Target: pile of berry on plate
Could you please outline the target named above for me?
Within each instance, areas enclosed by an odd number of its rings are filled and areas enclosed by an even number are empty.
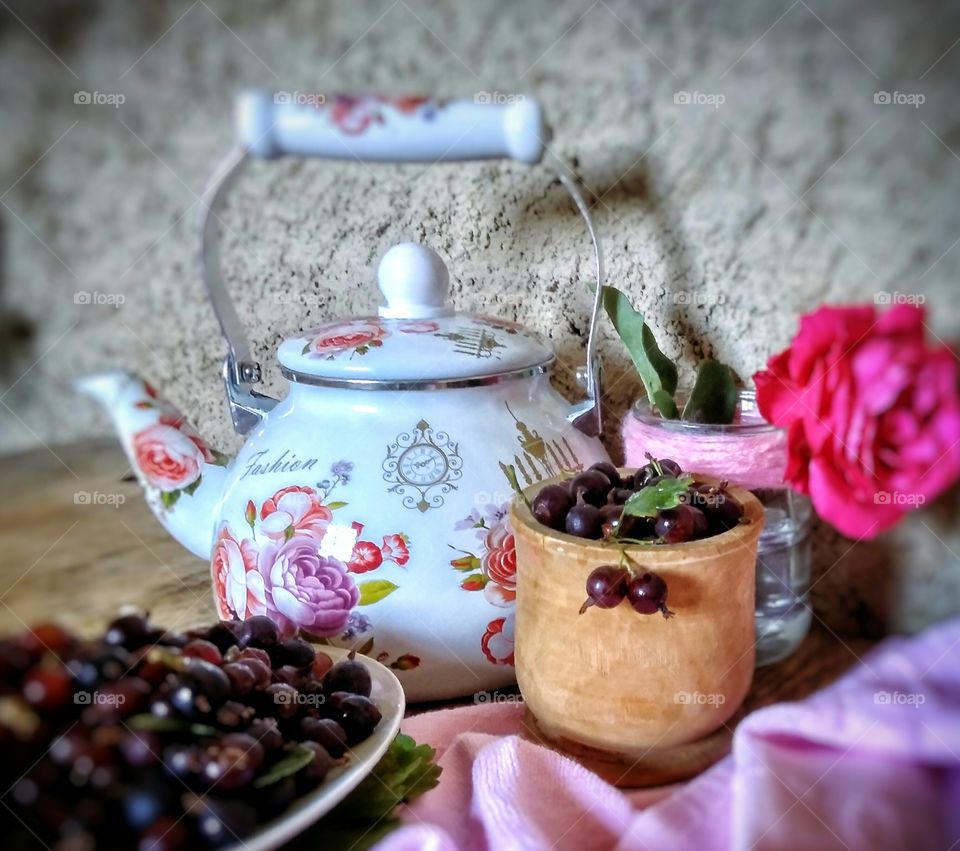
[[[726,491],[726,482],[715,485],[696,482],[692,476],[683,474],[678,464],[670,459],[655,459],[651,457],[648,464],[631,474],[621,474],[610,462],[600,462],[567,480],[544,486],[536,495],[531,504],[532,515],[542,524],[552,529],[583,538],[628,543],[654,543],[677,544],[721,534],[741,522],[743,509],[739,502]]]
[[[371,674],[360,661],[349,657],[337,663],[301,639],[281,640],[271,619],[258,617],[180,633],[166,633],[137,613],[119,616],[99,639],[83,640],[52,624],[39,625],[16,637],[0,641],[0,783],[6,790],[0,824],[8,848],[165,850],[238,844],[261,824],[279,816],[297,797],[318,787],[333,767],[346,762],[349,747],[370,737],[382,717],[371,697]]]

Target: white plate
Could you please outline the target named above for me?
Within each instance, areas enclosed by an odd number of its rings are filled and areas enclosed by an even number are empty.
[[[336,806],[373,770],[399,731],[405,708],[404,692],[396,676],[386,667],[372,659],[358,654],[356,658],[366,666],[372,677],[371,697],[382,713],[382,719],[370,737],[347,752],[350,761],[346,766],[333,769],[318,789],[302,797],[278,818],[262,827],[238,844],[229,847],[228,851],[273,851],[305,830]],[[317,646],[317,651],[328,654],[335,662],[347,657],[348,651],[336,647]]]

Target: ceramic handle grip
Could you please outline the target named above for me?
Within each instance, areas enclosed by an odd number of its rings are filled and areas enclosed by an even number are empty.
[[[252,157],[269,158],[288,155],[389,162],[434,162],[508,158],[533,165],[540,160],[550,136],[540,104],[535,100],[516,95],[511,103],[492,102],[492,96],[484,92],[474,98],[437,102],[427,98],[329,95],[297,92],[269,92],[258,90],[244,92],[237,101],[237,135],[239,143]]]

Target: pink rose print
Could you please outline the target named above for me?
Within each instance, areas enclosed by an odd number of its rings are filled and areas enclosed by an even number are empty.
[[[434,333],[438,331],[440,326],[437,322],[426,320],[414,321],[403,323],[399,326],[399,332],[407,334],[421,334]]]
[[[301,486],[289,486],[278,491],[263,503],[260,513],[262,531],[270,538],[277,540],[289,538],[296,533],[312,537],[319,543],[324,536],[333,516],[331,510],[322,504],[314,489]]]
[[[385,535],[380,550],[384,560],[391,561],[400,566],[406,565],[409,560],[408,539],[406,535],[400,534]]]
[[[218,614],[223,619],[243,619],[267,613],[263,578],[257,570],[257,553],[255,543],[246,539],[239,544],[225,527],[218,537],[212,557],[211,568]]]
[[[955,354],[945,345],[929,345],[926,339],[923,308],[900,304],[881,314],[871,305],[856,307],[823,307],[803,317],[791,347],[769,359],[767,369],[754,375],[758,407],[767,421],[788,430],[787,482],[798,491],[809,494],[817,513],[850,538],[871,538],[900,521],[906,512],[941,494],[960,478],[960,399],[957,392],[958,369]]]
[[[330,120],[346,135],[361,135],[373,124],[385,124],[383,106],[388,105],[400,112],[408,115],[414,113],[430,99],[423,97],[397,97],[367,96],[339,96],[333,99],[330,108]],[[429,119],[433,115],[426,115]]]
[[[516,558],[515,539],[509,521],[505,518],[487,532],[485,539],[486,552],[481,560],[481,571],[488,581],[484,587],[484,594],[489,603],[499,606],[509,606],[516,598]]]
[[[161,424],[168,425],[178,430],[194,443],[204,459],[205,463],[217,463],[217,458],[213,451],[209,448],[201,436],[190,426],[185,417],[177,413],[169,413],[160,415],[159,421]]]
[[[350,351],[354,354],[366,354],[370,347],[381,347],[383,339],[389,335],[388,331],[375,320],[353,320],[339,323],[319,329],[315,332],[316,336],[304,348],[304,354],[310,354],[331,359],[344,352]]]
[[[481,648],[488,661],[497,665],[514,665],[514,615],[510,615],[491,621],[481,639]]]
[[[373,641],[371,620],[353,609],[360,605],[362,583],[352,575],[379,569],[386,561],[403,566],[410,558],[410,541],[404,533],[384,535],[382,548],[372,541],[359,540],[365,525],[345,519],[333,527],[334,511],[342,511],[349,503],[342,501],[325,503],[334,489],[351,481],[353,463],[341,459],[330,466],[331,477],[313,486],[293,485],[279,489],[262,503],[247,498],[241,515],[250,538],[241,538],[224,525],[217,536],[211,561],[211,575],[218,614],[226,619],[265,615],[276,622],[284,638],[296,635],[299,630],[321,637],[356,637],[363,634]],[[372,605],[398,588],[394,582],[374,582],[363,604]],[[325,552],[341,552],[342,545],[353,549],[348,563],[320,553],[322,544]],[[415,666],[415,656],[404,657],[403,665]],[[185,436],[180,437],[196,451],[200,450]],[[330,542],[335,531],[338,540]]]
[[[373,122],[381,124],[385,121],[379,108],[380,104],[378,99],[367,96],[352,97],[340,96],[333,101],[331,108],[331,120],[342,132],[348,135],[359,135],[365,132]]]
[[[346,625],[352,608],[358,604],[359,592],[345,565],[336,559],[320,556],[316,541],[313,537],[297,534],[283,543],[271,542],[266,544],[259,554],[257,568],[264,582],[267,614],[276,621],[284,638],[294,636],[300,627],[318,636],[332,636],[341,632]]]
[[[380,548],[374,542],[358,540],[355,544],[348,567],[349,571],[353,573],[364,573],[377,569],[383,562],[383,555]]]
[[[138,466],[148,483],[162,491],[173,491],[187,487],[200,478],[202,467],[206,460],[203,453],[195,442],[173,425],[158,422],[135,433],[133,437],[133,452]]]
[[[478,553],[451,547],[462,555],[450,561],[450,565],[456,570],[468,574],[460,581],[460,587],[467,591],[483,591],[486,601],[497,607],[509,607],[513,605],[516,595],[516,557],[515,540],[507,515],[507,504],[498,506],[488,505],[474,510],[465,518],[454,525],[455,530],[473,529],[484,544]]]

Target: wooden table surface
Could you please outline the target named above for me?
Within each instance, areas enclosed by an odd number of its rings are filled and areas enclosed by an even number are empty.
[[[156,622],[173,630],[210,622],[216,618],[207,566],[172,539],[149,512],[137,483],[126,478],[130,470],[118,445],[111,440],[89,441],[0,458],[0,632],[9,633],[41,620],[56,620],[80,632],[94,633],[123,605],[130,604],[149,610]],[[812,631],[795,655],[781,663],[758,670],[744,709],[749,710],[778,701],[798,699],[835,680],[869,650],[871,642],[832,634],[815,617]]]

